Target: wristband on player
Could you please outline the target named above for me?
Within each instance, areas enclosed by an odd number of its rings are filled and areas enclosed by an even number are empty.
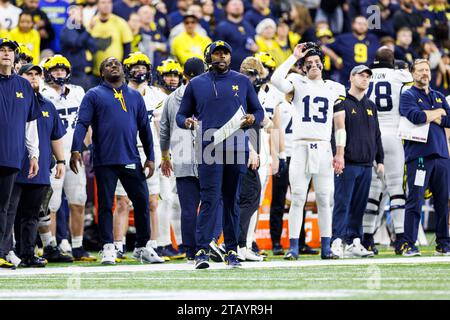
[[[58,160],[57,159],[56,164],[62,164],[66,165],[66,161],[64,160]]]
[[[278,156],[279,159],[284,159],[285,161],[286,157],[286,153],[283,151],[284,152],[280,152]]]
[[[170,161],[171,159],[171,157],[169,156],[162,156],[161,160],[162,158],[162,161]]]
[[[346,145],[346,133],[345,129],[339,129],[335,131],[336,146],[345,147]]]

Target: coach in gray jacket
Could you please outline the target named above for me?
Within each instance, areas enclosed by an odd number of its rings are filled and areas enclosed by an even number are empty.
[[[181,220],[182,242],[185,247],[188,260],[194,260],[196,245],[195,237],[197,214],[198,208],[200,201],[200,188],[196,161],[194,144],[196,131],[192,130],[184,130],[178,127],[176,123],[176,115],[179,109],[187,84],[184,84],[168,96],[163,107],[163,112],[160,123],[160,144],[162,153],[161,170],[165,176],[170,176],[172,172],[175,174],[177,190],[181,208]],[[184,65],[184,74],[188,81],[194,77],[205,72],[205,66],[202,60],[198,58],[189,58]],[[173,159],[171,159],[170,153],[172,153]]]

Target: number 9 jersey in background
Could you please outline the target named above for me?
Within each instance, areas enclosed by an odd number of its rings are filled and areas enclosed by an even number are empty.
[[[312,139],[326,141],[330,141],[333,121],[334,106],[336,101],[345,99],[346,93],[344,86],[336,82],[329,80],[312,80],[295,73],[290,73],[287,78],[293,85],[295,91],[292,103],[294,108],[293,113],[292,127],[293,131],[293,140]]]
[[[403,91],[407,89],[413,84],[413,80],[412,76],[408,70],[401,70],[383,67],[382,68],[372,67],[372,77],[366,94],[377,106],[379,124],[381,132],[386,127],[397,129],[400,117],[399,108],[400,96]]]

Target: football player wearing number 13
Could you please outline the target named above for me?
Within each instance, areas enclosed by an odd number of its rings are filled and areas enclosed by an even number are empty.
[[[331,253],[330,247],[331,229],[331,198],[334,190],[333,157],[331,146],[331,138],[333,115],[333,106],[344,99],[346,94],[344,86],[336,82],[322,79],[323,62],[324,54],[318,45],[309,42],[296,45],[293,54],[273,73],[272,82],[283,93],[294,93],[293,104],[293,143],[289,177],[292,195],[292,202],[289,214],[289,229],[290,247],[285,259],[298,259],[298,241],[303,218],[303,209],[306,199],[308,188],[311,178],[314,184],[319,216],[319,225],[322,245],[321,254],[322,259],[332,259],[337,257]],[[294,73],[288,74],[290,67],[298,62],[306,77]]]
[[[396,235],[395,252],[401,254],[400,248],[404,230],[405,203],[406,199],[403,188],[404,160],[404,153],[402,141],[397,136],[397,130],[400,118],[399,107],[400,95],[414,83],[411,73],[407,70],[394,69],[394,53],[386,47],[382,47],[377,52],[374,63],[371,65],[372,75],[367,93],[368,97],[376,104],[383,148],[385,157],[385,171],[384,176],[378,177],[375,170],[373,170],[368,202],[363,219],[363,228],[364,236],[362,244],[368,250],[377,254],[377,250],[374,244],[373,236],[375,232],[379,212],[384,212],[384,208],[379,209],[382,193],[387,193],[390,199],[390,211]]]

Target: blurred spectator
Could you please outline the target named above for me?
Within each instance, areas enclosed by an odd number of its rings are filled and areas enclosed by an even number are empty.
[[[275,22],[270,18],[266,18],[261,21],[257,26],[256,31],[257,34],[255,38],[259,51],[268,52],[279,66],[290,55],[289,52],[293,52],[289,46],[288,35],[289,29],[287,29],[287,32],[282,32],[286,30],[282,30],[281,34],[286,41],[284,41],[286,52],[282,50],[281,46],[279,44],[276,39],[276,34],[277,26]]]
[[[83,24],[87,29],[89,26],[90,22],[97,12],[97,4],[98,0],[85,0],[83,11]]]
[[[158,28],[166,38],[168,38],[170,33],[170,28],[167,16],[168,13],[166,5],[162,0],[153,0],[152,2],[152,6],[154,7],[156,11],[154,15],[154,20]]]
[[[290,18],[292,22],[292,30],[302,36],[305,32],[305,31],[314,26],[311,16],[308,10],[305,6],[297,4],[295,4],[295,5],[291,7],[290,16]]]
[[[441,55],[442,55],[438,70],[436,77],[436,89],[443,93],[444,95],[448,96],[450,93],[450,53],[448,49],[442,49],[441,51]]]
[[[430,37],[424,37],[421,41],[421,45],[419,54],[420,58],[427,59],[429,62],[430,68],[432,72],[432,78],[435,78],[436,72],[438,67],[441,60],[441,53],[436,45]]]
[[[185,15],[189,7],[193,4],[193,0],[179,0],[175,3],[177,3],[177,10],[173,12],[169,13],[168,17],[170,28],[171,28],[181,23],[182,23],[184,15]]]
[[[394,53],[395,59],[400,60],[406,61],[411,65],[414,60],[418,58],[418,54],[416,52],[411,46],[413,37],[411,29],[406,27],[402,27],[397,32],[397,36],[395,48]]]
[[[45,12],[52,26],[54,32],[54,36],[50,43],[50,47],[54,52],[59,53],[61,49],[60,42],[60,38],[61,30],[64,28],[68,15],[69,2],[66,0],[40,0],[39,4],[39,8],[44,12]]]
[[[201,5],[203,16],[203,20],[208,24],[209,28],[208,35],[211,37],[215,30],[215,27],[218,21],[216,14],[214,3],[212,0],[203,0],[202,2],[201,0]]]
[[[376,51],[379,47],[379,40],[375,35],[368,33],[368,20],[363,16],[356,16],[352,22],[352,32],[339,35],[334,42],[329,44],[325,47],[323,47],[324,53],[329,55],[337,67],[342,68],[339,73],[339,80],[342,84],[347,85],[349,78],[351,69],[357,65],[362,64],[368,65],[373,62]]]
[[[71,70],[71,82],[76,85],[82,86],[85,91],[86,91],[95,85],[92,78],[93,55],[97,50],[95,41],[87,31],[83,24],[83,10],[81,6],[71,6],[69,9],[69,17],[66,25],[61,32],[61,54],[68,59],[72,67]]]
[[[16,27],[18,23],[19,15],[22,11],[21,9],[11,4],[9,0],[0,0],[0,29],[9,31],[10,30]]]
[[[321,21],[327,21],[329,24],[332,32],[338,34],[342,32],[344,24],[344,16],[343,12],[342,7],[346,0],[327,0],[320,2],[320,7],[317,11],[315,19],[316,22]]]
[[[93,71],[94,75],[98,77],[100,76],[100,72],[99,68],[102,61],[109,57],[114,57],[121,61],[123,60],[123,57],[129,55],[131,48],[131,43],[133,39],[132,33],[126,21],[112,13],[112,0],[98,0],[98,13],[91,21],[88,29],[95,40],[96,41],[97,51],[94,56],[94,67]]]
[[[289,30],[289,26],[288,21],[284,20],[285,19],[280,19],[277,24],[275,39],[276,42],[280,48],[282,52],[282,58],[280,63],[284,62],[293,52],[293,48],[294,48],[296,44],[300,42],[301,36],[294,32]],[[277,65],[279,65],[277,61]]]
[[[396,32],[403,27],[407,27],[413,31],[413,42],[416,46],[420,44],[420,38],[424,36],[426,28],[425,25],[426,22],[424,17],[420,14],[414,6],[413,0],[400,0],[400,9],[395,13],[393,18],[394,22],[394,28]]]
[[[139,15],[136,13],[131,13],[128,20],[128,24],[131,30],[133,37],[133,39],[131,45],[131,53],[139,51],[139,44],[140,44],[142,40],[141,27],[141,21]]]
[[[380,39],[380,47],[382,47],[384,46],[388,48],[393,52],[395,52],[395,40],[390,36],[385,36]]]
[[[380,38],[384,36],[394,36],[395,34],[393,19],[394,13],[399,9],[399,5],[395,4],[390,0],[364,0],[360,2],[362,3],[361,8],[362,15],[366,16],[367,18],[372,17],[375,12],[371,7],[369,10],[369,6],[376,6],[380,13],[380,26],[369,26],[370,32],[376,35]],[[378,22],[376,18],[373,22]]]
[[[328,24],[318,24],[316,28],[316,33],[315,35],[320,45],[325,46],[333,42],[334,40],[332,31],[328,28]],[[325,54],[324,58],[323,67],[323,79],[333,79],[335,78],[334,74],[336,71],[334,64],[332,64],[330,56]]]
[[[40,37],[38,32],[34,28],[33,17],[31,13],[27,11],[23,11],[19,16],[18,26],[9,32],[9,37],[22,44],[26,46],[30,51],[32,55],[33,59],[33,64],[38,64],[40,56]]]
[[[139,46],[140,51],[149,57],[151,62],[153,66],[156,66],[168,57],[169,48],[166,37],[162,33],[158,28],[154,20],[155,16],[155,8],[151,7],[147,5],[143,5],[138,11],[138,14],[140,18],[141,22],[141,30],[142,40]],[[153,76],[156,77],[156,68],[153,68],[152,73]]]
[[[196,31],[196,26],[198,25],[199,21],[196,15],[188,12],[185,16],[183,22],[185,29],[185,31],[176,36],[173,41],[172,46],[172,53],[177,59],[179,63],[183,66],[186,61],[191,57],[195,57],[203,59],[203,54],[204,50],[209,43],[211,43],[211,39],[207,36],[203,36]]]
[[[429,5],[428,10],[430,14],[430,24],[431,28],[433,28],[437,25],[441,23],[447,24],[446,23],[448,22],[450,13],[450,5],[449,5],[447,0],[417,0],[417,2],[430,2],[430,7]]]
[[[32,18],[35,26],[34,27],[39,33],[41,41],[40,44],[40,50],[52,47],[51,46],[51,42],[54,38],[54,31],[50,21],[47,16],[46,13],[39,8],[39,0],[24,0],[23,7],[22,5],[22,10],[30,12],[32,14]]]
[[[242,61],[248,56],[252,55],[259,50],[254,40],[255,30],[251,24],[244,20],[244,5],[242,0],[225,0],[224,7],[226,14],[226,19],[222,21],[217,25],[214,40],[225,40],[233,49],[233,56],[230,66],[232,70],[239,71]]]
[[[246,12],[244,16],[244,19],[249,22],[252,26],[256,28],[257,25],[263,20],[267,18],[269,18],[275,21],[276,19],[271,12],[270,7],[269,9],[270,1],[271,0],[252,0],[252,5]]]
[[[208,31],[203,27],[209,28],[209,27],[208,23],[204,20],[203,19],[203,15],[201,6],[197,4],[194,4],[189,7],[189,10],[184,14],[192,14],[196,16],[199,21],[199,22],[196,26],[196,32],[202,35],[203,36],[208,36]],[[183,22],[182,22],[175,26],[172,26],[171,29],[169,39],[169,43],[173,43],[174,38],[180,34],[181,33],[185,31],[185,26]]]
[[[137,11],[141,5],[139,0],[116,0],[113,4],[113,14],[114,14],[128,21],[131,14],[137,12]]]

